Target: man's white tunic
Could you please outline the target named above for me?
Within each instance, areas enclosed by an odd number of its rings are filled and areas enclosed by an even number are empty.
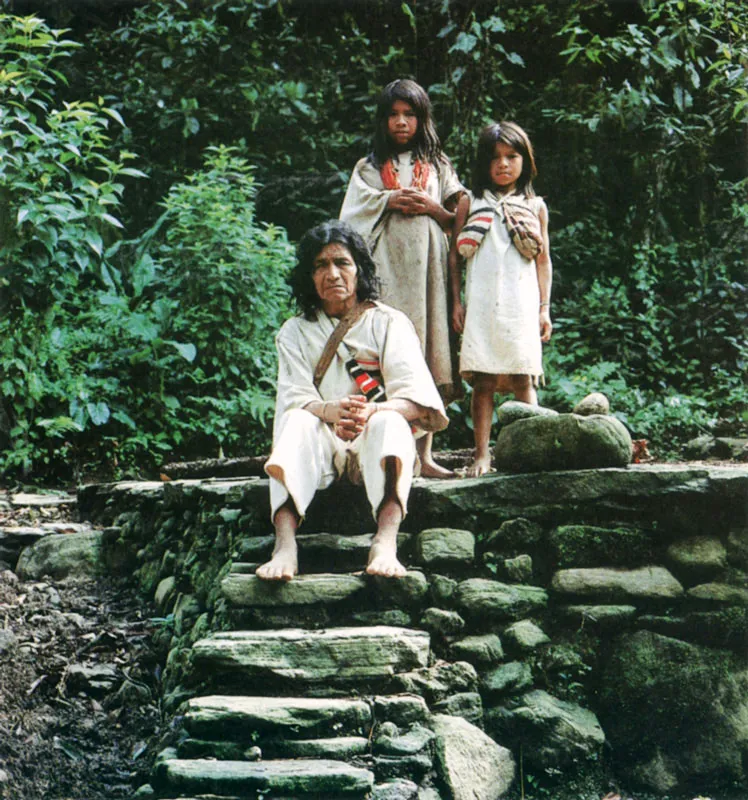
[[[273,444],[273,451],[264,469],[270,477],[271,516],[291,497],[302,518],[316,491],[327,487],[347,470],[352,479],[362,477],[375,518],[384,496],[384,457],[395,456],[398,466],[396,492],[405,514],[415,460],[414,438],[409,425],[398,412],[380,411],[371,417],[361,435],[352,442],[344,442],[334,434],[333,428],[303,408],[314,401],[335,401],[360,391],[345,365],[346,359],[355,358],[366,371],[380,371],[388,400],[407,399],[419,406],[422,413],[412,424],[420,431],[437,431],[446,427],[448,422],[442,401],[422,355],[419,341],[412,324],[404,314],[379,302],[360,317],[347,333],[317,390],[313,382],[313,373],[328,339],[338,322],[320,310],[313,321],[298,316],[286,321],[276,337],[279,363]]]

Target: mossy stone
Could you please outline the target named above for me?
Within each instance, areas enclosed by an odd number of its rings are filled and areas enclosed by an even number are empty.
[[[615,417],[602,415],[582,416],[574,414],[562,414],[556,417],[538,417],[521,420],[501,429],[497,438],[494,454],[494,464],[500,471],[516,473],[537,472],[546,470],[574,470],[611,467],[624,467],[630,463],[633,447],[630,435],[624,425]]]
[[[606,566],[636,566],[652,563],[654,550],[651,537],[641,530],[630,528],[606,528],[589,525],[564,525],[556,528],[549,535],[548,542],[558,568]]]

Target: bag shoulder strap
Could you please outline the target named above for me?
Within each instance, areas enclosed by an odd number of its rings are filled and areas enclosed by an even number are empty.
[[[314,371],[313,381],[315,388],[318,388],[332,361],[333,357],[345,335],[362,315],[369,309],[376,307],[372,300],[359,303],[349,310],[334,329],[327,341]]]

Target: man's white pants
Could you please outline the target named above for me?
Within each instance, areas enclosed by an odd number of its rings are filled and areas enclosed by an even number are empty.
[[[331,427],[305,409],[292,409],[285,413],[277,426],[273,450],[265,467],[270,480],[271,520],[290,496],[302,519],[315,493],[329,486],[348,468],[349,474],[360,473],[375,520],[384,497],[385,489],[384,465],[386,457],[394,457],[396,466],[395,492],[405,516],[416,456],[415,441],[409,424],[402,415],[395,411],[381,410],[371,416],[360,435],[351,442],[345,442],[335,435]]]

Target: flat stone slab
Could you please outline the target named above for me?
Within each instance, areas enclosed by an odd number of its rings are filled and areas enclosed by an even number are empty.
[[[346,627],[320,631],[309,631],[297,629],[222,632],[196,642],[193,647],[196,665],[202,669],[211,667],[241,672],[249,677],[274,675],[282,678],[313,682],[385,678],[400,672],[426,667],[429,655],[430,637],[426,632],[385,626],[365,627]]]
[[[231,605],[241,607],[268,607],[306,605],[341,602],[365,588],[367,584],[363,578],[351,575],[325,574],[303,575],[298,576],[291,581],[268,581],[259,579],[256,575],[230,573],[221,583],[221,591],[224,597]]]
[[[74,505],[78,502],[75,496],[63,495],[31,494],[33,493],[16,493],[10,495],[10,502],[13,507],[25,507],[29,506],[36,507],[45,507],[65,505]]]
[[[507,584],[489,579],[473,578],[461,582],[456,590],[455,597],[457,607],[469,617],[515,619],[542,609],[547,605],[548,596],[543,588],[517,584]]]
[[[185,728],[195,738],[218,739],[228,736],[251,740],[253,731],[259,731],[270,736],[282,736],[299,739],[327,734],[335,727],[335,732],[342,735],[368,729],[372,720],[372,713],[369,704],[361,700],[333,699],[258,697],[214,695],[189,699],[185,716]]]
[[[329,759],[348,761],[354,757],[366,755],[369,751],[369,739],[362,736],[338,736],[334,738],[324,738],[299,740],[289,739],[275,740],[263,742],[262,751],[264,758],[306,758]]]
[[[603,568],[585,568],[561,570],[554,574],[551,585],[554,591],[564,594],[584,597],[591,596],[602,596],[615,602],[630,599],[639,599],[662,600],[680,598],[684,593],[684,589],[668,570],[662,567],[651,566],[632,570]]]
[[[707,583],[695,586],[689,589],[687,594],[690,598],[711,603],[742,606],[748,606],[748,589],[721,583]]]
[[[158,783],[165,786],[171,792],[177,791],[199,794],[246,794],[263,791],[273,793],[286,792],[301,795],[349,794],[355,797],[372,790],[374,782],[373,773],[368,770],[353,767],[343,762],[332,760],[299,760],[263,761],[259,762],[169,759],[160,763],[156,769]]]

